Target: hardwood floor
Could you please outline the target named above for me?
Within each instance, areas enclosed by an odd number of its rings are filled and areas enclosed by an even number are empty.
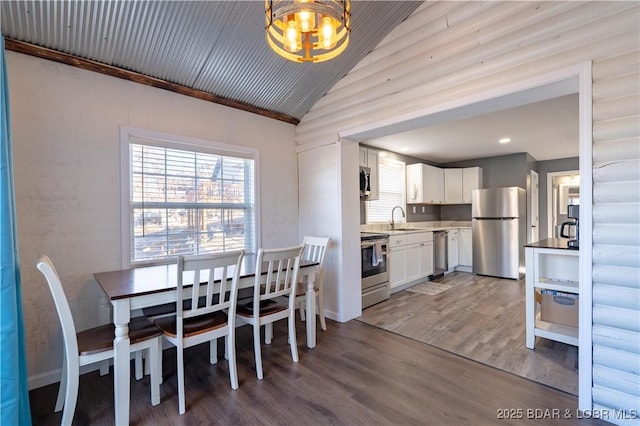
[[[288,347],[285,320],[274,326],[274,340],[270,346],[263,345],[264,380],[258,381],[255,374],[251,333],[249,326],[238,329],[238,362],[239,390],[230,389],[227,364],[219,350],[221,360],[214,366],[208,365],[208,348],[206,344],[187,349],[185,375],[187,411],[184,416],[178,416],[174,349],[164,350],[164,382],[161,386],[161,404],[155,407],[150,405],[148,377],[132,384],[131,425],[216,424],[251,425],[255,424],[364,425],[457,425],[532,424],[585,425],[606,424],[597,420],[576,418],[577,400],[574,396],[458,356],[417,341],[356,321],[341,323],[328,321],[328,331],[318,331],[318,347],[309,350],[304,344],[304,324],[298,321],[298,345],[301,362],[293,364]],[[74,424],[113,425],[113,374],[101,377],[95,372],[81,376],[79,397]],[[62,414],[53,412],[58,384],[30,391],[33,425],[59,424]],[[559,415],[558,419],[541,418],[543,413]],[[499,418],[506,411],[511,417]]]
[[[478,276],[469,273],[455,272],[437,280],[438,283],[452,285],[452,288],[434,296],[404,291],[393,294],[391,299],[366,309],[359,319],[364,322],[477,361],[576,395],[578,386],[578,354],[577,347],[537,337],[535,351],[525,347],[525,279],[519,281]]]

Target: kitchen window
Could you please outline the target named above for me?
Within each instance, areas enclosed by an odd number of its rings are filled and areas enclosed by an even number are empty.
[[[406,203],[405,190],[405,163],[401,161],[384,156],[380,156],[378,165],[379,171],[378,175],[379,181],[379,199],[370,201],[367,201],[366,218],[366,223],[388,223],[391,219],[391,213],[394,206],[401,206],[404,208]],[[396,223],[407,220],[400,216],[395,218]]]
[[[242,249],[250,253],[255,251],[256,244],[255,195],[255,156],[252,149],[218,144],[207,141],[196,141],[176,136],[123,129],[122,162],[126,184],[122,187],[123,205],[123,252],[131,265],[154,263],[165,263],[177,255],[200,254]]]

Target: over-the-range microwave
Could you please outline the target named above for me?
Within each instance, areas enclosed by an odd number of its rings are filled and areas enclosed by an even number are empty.
[[[364,200],[368,199],[371,193],[371,181],[370,183],[371,175],[371,169],[367,167],[360,166],[360,200]]]

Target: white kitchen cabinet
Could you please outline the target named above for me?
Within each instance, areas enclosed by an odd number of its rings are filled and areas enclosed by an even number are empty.
[[[363,147],[359,147],[359,166],[366,167],[367,167],[368,163],[368,149]]]
[[[389,272],[390,288],[393,289],[407,283],[406,260],[407,254],[406,246],[397,247],[389,248],[388,255],[389,261],[388,259]]]
[[[388,250],[388,261],[390,285],[391,289],[401,286],[407,282],[407,274],[406,267],[407,249],[408,241],[407,234],[398,234],[394,235],[391,235],[389,239]]]
[[[419,262],[419,271],[418,278],[424,278],[429,276],[433,274],[434,268],[434,264],[433,241],[431,240],[419,244],[418,254]]]
[[[472,233],[470,228],[461,228],[459,231],[459,246],[458,260],[459,266],[471,267],[473,258],[472,253]]]
[[[412,244],[407,246],[406,247],[406,276],[407,282],[413,281],[419,279],[421,275],[420,260],[421,255],[420,248],[420,244]]]
[[[444,202],[447,204],[463,204],[463,168],[449,168],[444,170]]]
[[[419,163],[406,166],[406,195],[408,204],[470,204],[472,190],[482,188],[482,169],[478,167],[442,169],[428,165]]]
[[[420,232],[418,233],[407,233],[392,235],[389,242],[389,260],[390,286],[392,290],[415,283],[426,278],[433,273],[433,232]]]
[[[359,147],[359,165],[363,167],[368,167],[370,170],[370,195],[367,200],[379,200],[379,151],[378,151],[363,147]]]
[[[413,203],[423,203],[422,179],[422,164],[413,164],[406,166],[406,200],[408,204]]]
[[[444,204],[444,170],[436,167],[420,163],[407,166],[406,171],[406,185],[407,203],[430,204]]]
[[[471,204],[472,200],[472,190],[483,188],[482,168],[478,167],[471,167],[462,169],[462,203],[467,204]]]
[[[458,256],[459,252],[459,233],[458,229],[449,229],[448,232],[448,268],[447,272],[453,272],[459,264]]]

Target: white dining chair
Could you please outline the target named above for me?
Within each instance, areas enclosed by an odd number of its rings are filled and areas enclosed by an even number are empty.
[[[238,387],[235,346],[235,329],[238,282],[241,264],[244,256],[244,250],[239,250],[213,254],[177,257],[176,315],[166,316],[153,320],[157,327],[161,329],[165,339],[177,348],[177,360],[179,411],[181,415],[185,413],[184,366],[184,349],[201,343],[210,342],[210,364],[217,363],[217,338],[226,337],[225,354],[228,362],[231,386],[235,391]],[[191,302],[187,308],[183,302],[183,293],[185,285],[192,285],[189,291]],[[197,302],[203,297],[204,303]]]
[[[238,326],[248,324],[252,326],[257,377],[262,380],[263,374],[261,354],[260,327],[265,325],[265,344],[271,344],[273,332],[273,322],[288,318],[288,339],[293,361],[298,363],[298,357],[295,324],[295,291],[302,253],[304,245],[298,246],[275,249],[259,249],[257,255],[253,295],[252,300],[238,306],[237,313]]]
[[[323,291],[324,283],[324,268],[327,249],[331,238],[323,237],[305,236],[303,242],[304,248],[302,260],[319,263],[315,268],[314,289],[316,293],[316,312],[319,317],[322,330],[327,329],[324,313],[324,295]],[[300,314],[301,320],[305,322],[306,290],[306,284],[303,280],[299,280],[296,292],[296,301]]]
[[[77,332],[75,326],[72,315],[62,284],[50,258],[42,256],[37,263],[37,267],[45,277],[55,304],[58,316],[61,324],[64,343],[64,358],[61,381],[54,412],[58,412],[64,408],[61,425],[72,425],[77,400],[79,385],[79,367],[113,358],[113,342],[115,334],[115,328],[113,324],[108,324]],[[144,317],[131,318],[129,325],[129,336],[132,352],[149,350],[151,399],[152,405],[158,405],[160,401],[159,386],[160,382],[159,359],[161,351],[161,331]]]

